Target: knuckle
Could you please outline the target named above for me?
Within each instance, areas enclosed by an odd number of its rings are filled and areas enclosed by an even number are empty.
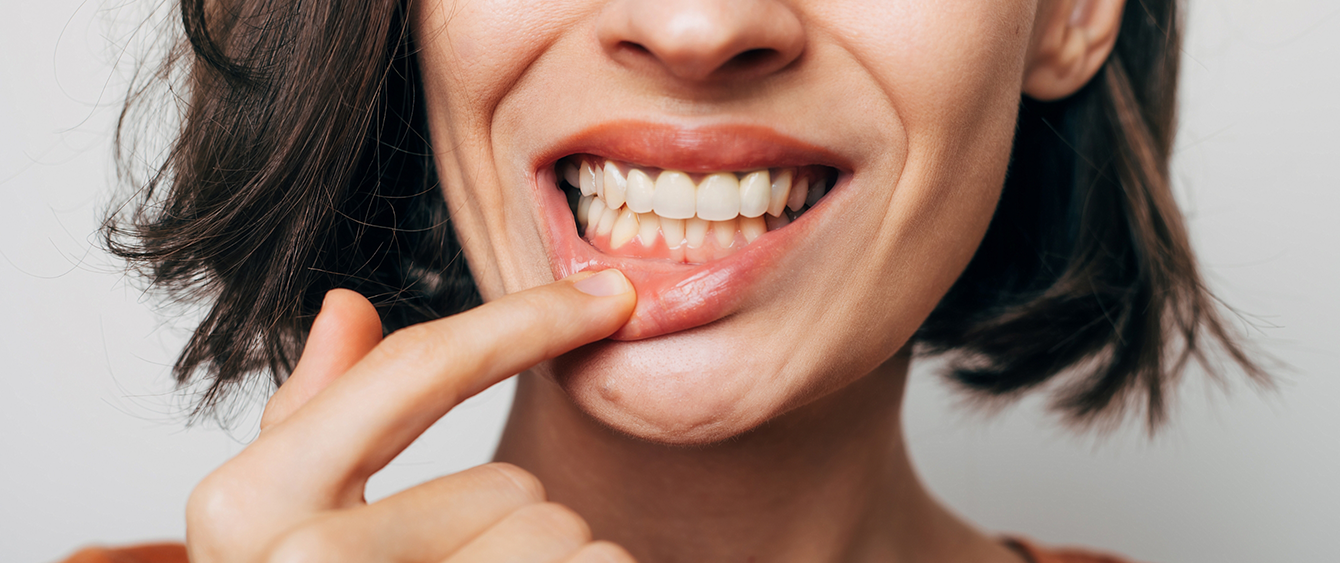
[[[542,483],[535,475],[513,464],[502,462],[494,462],[481,466],[494,481],[493,487],[497,489],[510,490],[519,493],[522,498],[530,503],[540,503],[546,500],[546,492]]]
[[[277,541],[273,548],[265,558],[265,563],[333,563],[344,560],[353,551],[342,545],[345,534],[339,533],[328,527],[317,525],[306,525],[298,528]]]
[[[436,330],[420,324],[403,328],[388,335],[377,347],[380,352],[401,361],[417,364],[423,364],[430,363],[438,352],[443,341],[443,336]]]
[[[574,563],[636,563],[635,559],[625,549],[618,545],[607,541],[597,541],[586,545],[570,560]]]
[[[590,541],[591,537],[591,530],[586,521],[570,508],[556,503],[546,502],[526,506],[516,512],[517,517],[525,520],[529,526],[540,532],[556,537],[575,539],[582,543]]]
[[[245,517],[246,509],[243,505],[242,496],[235,493],[232,481],[222,471],[216,471],[205,478],[193,489],[188,498],[186,511],[188,523],[195,531],[211,529],[225,528],[229,524]]]

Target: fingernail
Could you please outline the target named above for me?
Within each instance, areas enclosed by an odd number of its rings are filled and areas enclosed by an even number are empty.
[[[632,289],[631,285],[623,274],[615,269],[608,269],[574,283],[574,288],[589,295],[599,297],[613,296],[628,292]]]

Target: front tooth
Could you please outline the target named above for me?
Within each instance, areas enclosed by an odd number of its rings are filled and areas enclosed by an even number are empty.
[[[627,175],[626,205],[633,211],[639,213],[649,213],[653,211],[655,187],[652,179],[644,172],[634,168]]]
[[[579,200],[577,211],[577,219],[580,224],[584,226],[588,224],[590,211],[594,198],[591,196],[582,196]]]
[[[741,199],[739,182],[733,173],[715,173],[706,177],[697,187],[696,213],[699,218],[712,221],[724,221],[736,217],[740,212],[740,205]]]
[[[657,235],[660,231],[661,226],[658,217],[652,213],[640,213],[637,217],[640,227],[638,235],[643,246],[649,248],[655,243]]]
[[[702,247],[708,230],[710,225],[708,221],[695,217],[685,220],[685,238],[689,248],[698,248]]]
[[[681,246],[685,238],[685,221],[681,219],[674,219],[661,216],[659,220],[661,232],[668,248],[675,249]]]
[[[606,161],[604,165],[604,173],[603,183],[605,190],[605,199],[607,204],[612,208],[617,209],[625,204],[625,199],[628,183],[627,179],[621,172],[615,163],[611,161]]]
[[[594,169],[588,161],[583,160],[580,169],[578,186],[583,196],[590,196],[596,194],[596,175]]]
[[[768,170],[762,170],[747,174],[744,178],[739,181],[739,191],[740,205],[739,214],[745,217],[758,217],[764,214],[769,207],[771,194],[770,175]]]
[[[597,226],[597,235],[603,236],[611,233],[616,222],[619,216],[619,212],[602,205],[597,206],[593,204],[593,208],[598,209],[602,213]],[[593,209],[592,214],[597,213]]]
[[[695,209],[696,189],[691,179],[687,174],[677,171],[663,171],[656,180],[655,185],[653,203],[654,212],[663,218],[680,219],[688,219],[694,217]]]
[[[777,175],[773,177],[770,188],[770,198],[767,210],[767,214],[776,217],[781,216],[786,206],[791,189],[795,169],[787,168],[779,171]]]
[[[580,184],[578,167],[570,161],[568,161],[563,164],[562,170],[563,178],[570,186],[576,187]]]
[[[639,233],[639,227],[637,215],[630,210],[625,208],[619,214],[612,228],[610,246],[615,249],[619,248],[634,238]]]
[[[729,248],[733,245],[737,228],[736,220],[732,219],[727,221],[714,221],[711,226],[714,233],[718,248],[723,249]]]
[[[769,230],[764,217],[755,217],[753,218],[741,218],[739,227],[741,232],[745,238],[746,244],[751,243],[760,236]]]
[[[802,177],[794,182],[786,204],[787,208],[793,211],[798,211],[804,206],[808,193],[808,187],[809,179]]]

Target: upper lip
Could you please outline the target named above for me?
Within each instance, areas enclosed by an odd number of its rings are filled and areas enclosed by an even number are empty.
[[[618,120],[591,126],[557,143],[537,156],[536,167],[549,165],[561,158],[574,154],[585,153],[646,166],[689,172],[709,172],[811,165],[823,165],[851,171],[851,162],[832,151],[780,133],[769,127],[750,124],[713,124],[686,127],[674,124],[634,120]]]

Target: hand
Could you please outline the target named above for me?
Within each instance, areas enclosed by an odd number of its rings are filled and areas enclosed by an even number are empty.
[[[588,525],[570,509],[545,501],[545,491],[535,476],[513,465],[493,462],[433,480],[368,505],[364,499],[365,482],[459,402],[537,363],[611,334],[627,321],[636,303],[633,290],[621,273],[609,269],[599,274],[582,273],[552,284],[513,294],[458,315],[406,328],[383,339],[377,313],[367,300],[350,290],[329,292],[295,371],[267,403],[257,440],[206,478],[193,491],[187,507],[187,546],[192,563],[334,563],[346,561],[463,562],[489,561],[542,562],[633,561],[624,550],[608,542],[592,542]]]

